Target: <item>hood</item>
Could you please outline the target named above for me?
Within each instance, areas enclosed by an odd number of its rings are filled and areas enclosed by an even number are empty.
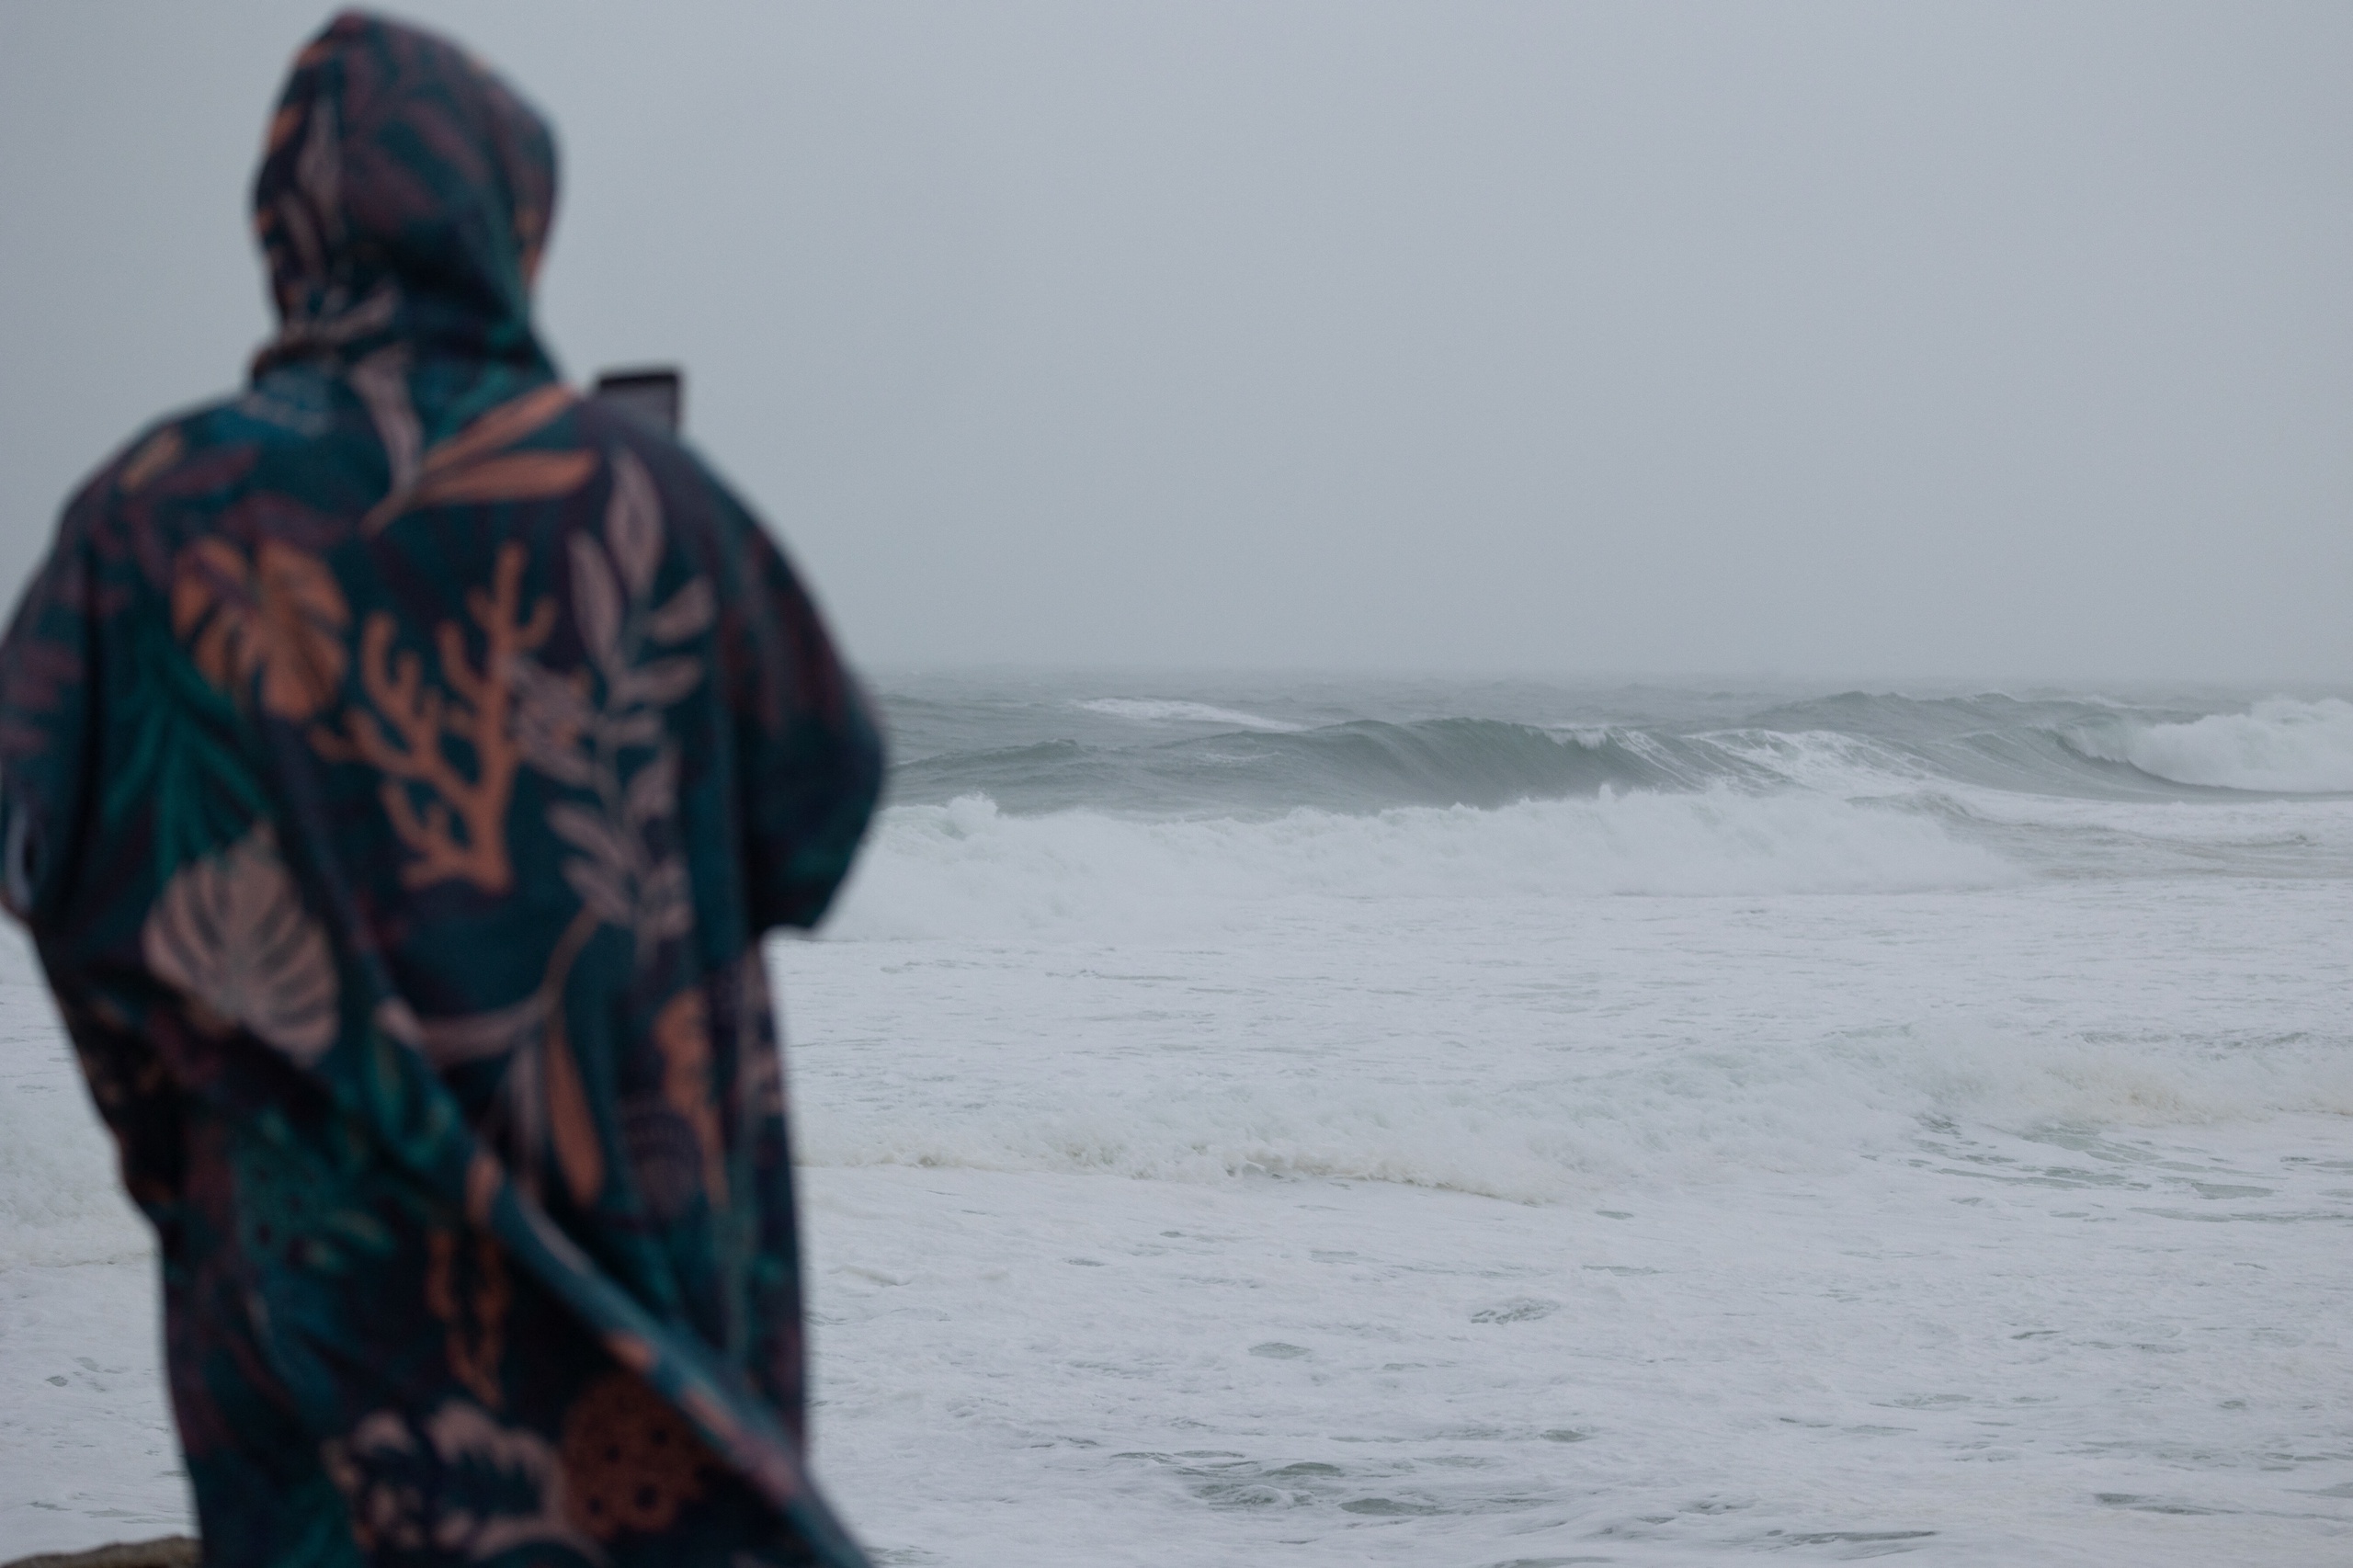
[[[282,327],[256,365],[322,356],[348,359],[398,340],[481,358],[545,362],[530,327],[530,290],[547,236],[555,194],[555,150],[548,124],[506,85],[455,44],[413,27],[347,11],[298,55],[270,125],[254,191],[254,218]]]

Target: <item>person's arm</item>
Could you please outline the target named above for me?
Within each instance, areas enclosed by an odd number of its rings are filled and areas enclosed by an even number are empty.
[[[884,764],[881,738],[867,698],[840,662],[821,618],[777,544],[748,517],[740,534],[739,602],[722,613],[730,631],[731,698],[737,731],[738,801],[744,824],[749,911],[755,929],[815,926],[847,873],[880,793]]]

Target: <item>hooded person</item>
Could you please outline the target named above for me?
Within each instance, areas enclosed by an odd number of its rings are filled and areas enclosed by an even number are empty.
[[[169,1387],[211,1564],[863,1564],[803,1469],[801,1319],[779,1058],[760,951],[764,931],[815,924],[848,868],[880,788],[878,732],[794,574],[758,523],[695,458],[662,433],[564,388],[532,331],[529,293],[555,194],[550,131],[508,88],[446,40],[369,17],[344,14],[300,55],[268,131],[254,210],[284,330],[259,356],[244,395],[165,422],[136,438],[73,500],[0,653],[0,836],[6,905],[28,926],[130,1190],[159,1235]]]

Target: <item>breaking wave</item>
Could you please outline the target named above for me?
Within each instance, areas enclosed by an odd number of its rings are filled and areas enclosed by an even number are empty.
[[[1296,723],[1188,700],[1121,699],[1114,698],[1076,701],[1074,708],[1142,723],[1165,722],[1205,724],[1252,731],[1279,732],[1294,731],[1303,727]]]
[[[2086,746],[2108,748],[2096,752],[2160,778],[2193,785],[2275,793],[2353,793],[2353,703],[2332,698],[2311,702],[2276,697],[2255,704],[2247,713],[2210,714],[2184,722],[2130,725],[2122,733],[2089,738]]]
[[[1130,934],[1211,926],[1276,899],[1577,898],[1611,895],[1890,892],[1999,885],[2021,874],[1988,849],[1962,841],[1930,815],[1802,793],[1748,794],[1721,787],[1686,793],[1606,790],[1587,799],[1521,801],[1497,809],[1403,807],[1360,815],[1302,808],[1273,819],[1136,820],[1087,811],[1019,817],[976,795],[937,806],[896,807],[887,814],[827,932],[837,939],[1059,932]]]
[[[1015,815],[1087,809],[1149,815],[1276,815],[1302,807],[1358,814],[1406,806],[1486,808],[1632,790],[1690,792],[1799,789],[1862,795],[1942,785],[2089,800],[2187,801],[2235,792],[2353,792],[2353,702],[2272,698],[2224,714],[2072,699],[2019,699],[1997,694],[1933,699],[1854,692],[1672,723],[1534,722],[1513,716],[1355,714],[1261,702],[1238,705],[1155,698],[1105,697],[1033,704],[1007,721],[949,732],[933,722],[942,706],[915,702],[893,708],[906,760],[893,771],[893,800],[934,806],[979,793]]]

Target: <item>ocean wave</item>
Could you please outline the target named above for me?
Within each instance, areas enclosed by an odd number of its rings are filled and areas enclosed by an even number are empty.
[[[1272,732],[1296,732],[1307,726],[1230,709],[1188,700],[1106,698],[1074,701],[1073,708],[1143,723],[1179,723],[1223,725],[1247,731]]]
[[[1403,807],[1358,816],[1302,808],[1272,819],[1139,820],[1085,811],[1016,817],[983,796],[888,810],[827,932],[839,939],[1074,930],[1152,930],[1222,925],[1237,908],[1283,899],[1578,897],[1886,892],[1997,885],[2020,879],[2020,870],[1925,813],[1794,791],[1764,796],[1719,788],[1682,793],[1606,790],[1589,799],[1518,802],[1495,809]]]
[[[2162,1175],[2116,1140],[2120,1132],[2299,1115],[2353,1115],[2353,1064],[2342,1040],[2283,1040],[2223,1051],[2196,1040],[2026,1040],[1984,1028],[1938,1024],[1824,1037],[1806,1047],[1760,1050],[1734,1041],[1547,1081],[1440,1085],[1286,1077],[1200,1088],[1165,1085],[1126,1093],[1037,1086],[1019,1104],[943,1117],[912,1109],[803,1108],[798,1140],[803,1164],[845,1166],[883,1165],[1109,1175],[1134,1179],[1214,1182],[1258,1176],[1358,1179],[1441,1188],[1528,1203],[1567,1202],[1644,1184],[1686,1186],[1772,1173],[1835,1173],[1869,1159],[1933,1153],[2031,1170],[2035,1145],[2046,1165],[2084,1165],[2050,1151],[2102,1140],[2104,1173],[2075,1170],[2074,1185],[2153,1183]]]
[[[1701,790],[1722,782],[1770,783],[1774,775],[1707,741],[1618,727],[1554,730],[1504,721],[1445,718],[1401,722],[1361,720],[1311,728],[1234,730],[1140,745],[1109,745],[1068,739],[926,756],[893,772],[893,798],[901,802],[937,804],[983,792],[1010,812],[1052,812],[1078,807],[1163,812],[1278,812],[1305,806],[1358,812],[1408,805],[1486,807],[1594,793],[1605,788]]]
[[[2086,733],[2079,744],[2095,755],[2127,763],[2155,777],[2192,785],[2277,793],[2353,793],[2353,704],[2335,698],[2311,701],[2277,697],[2255,703],[2245,713],[2211,714],[2184,722],[2134,723]]]
[[[995,730],[911,706],[911,758],[892,772],[893,800],[930,805],[981,792],[1015,814],[1086,808],[1160,815],[1276,813],[1302,806],[1359,813],[1403,806],[1496,806],[1619,790],[1802,788],[1858,794],[1948,784],[2096,801],[2178,801],[2211,798],[2223,790],[2353,791],[2353,703],[2271,699],[2246,713],[2206,715],[2195,709],[2139,709],[2094,699],[1927,698],[1856,691],[1770,707],[1736,720],[1580,723],[1467,716],[1358,717],[1312,724],[1225,703],[1154,699],[1074,698],[1006,709]]]

